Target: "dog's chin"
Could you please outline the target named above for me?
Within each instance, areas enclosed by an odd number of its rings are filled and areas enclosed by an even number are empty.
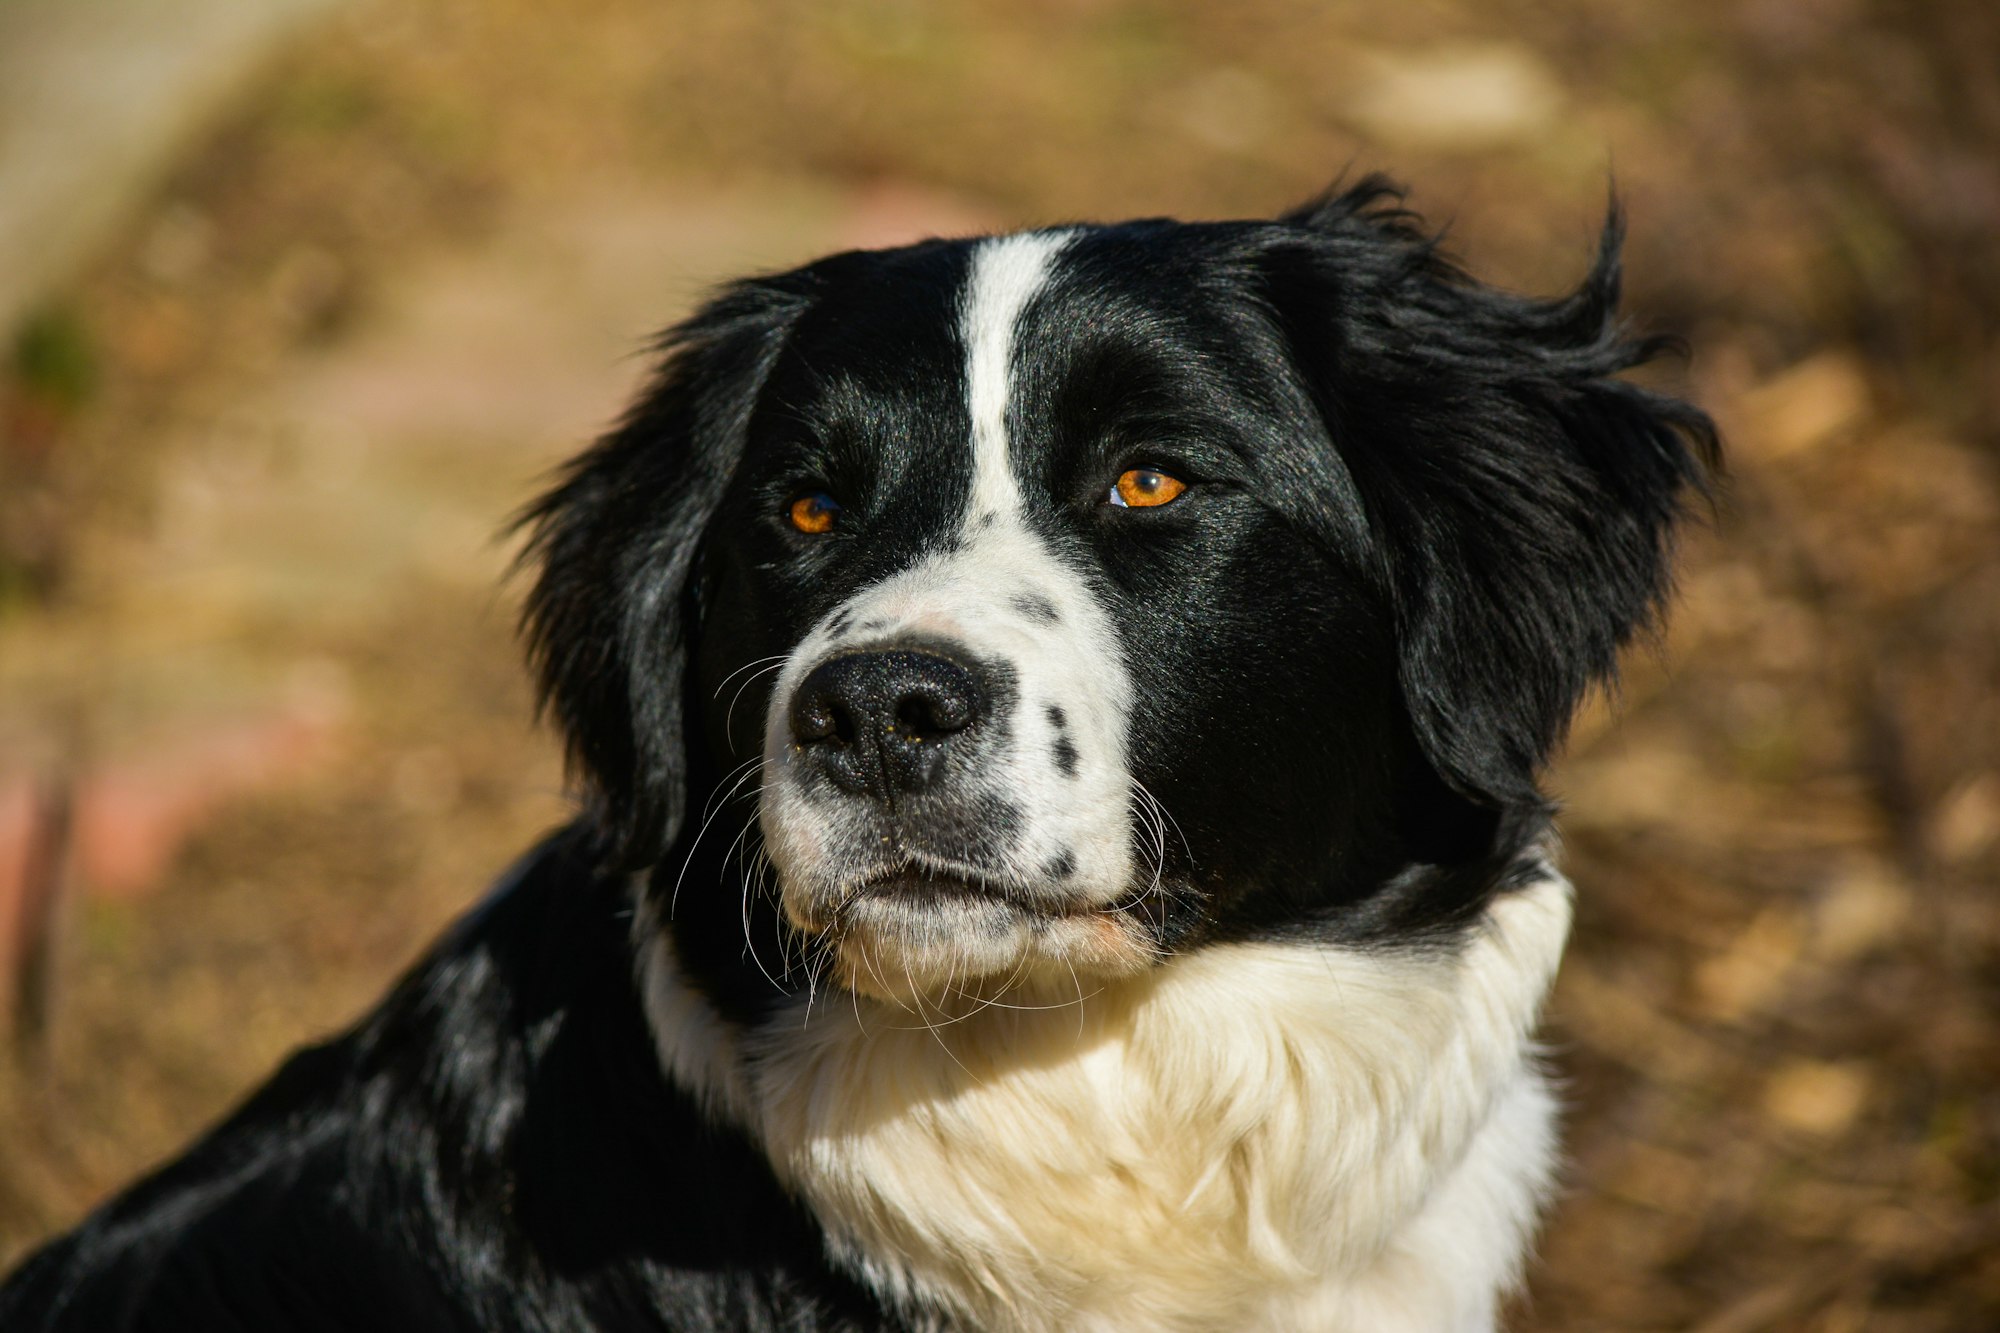
[[[1157,959],[1157,949],[1142,922],[1120,904],[1091,904],[1066,895],[1033,895],[954,874],[905,869],[874,876],[835,892],[800,891],[782,877],[785,911],[795,927],[822,940],[832,953],[835,979],[855,992],[947,1013],[969,1004],[1075,998],[1078,988],[1144,970]]]

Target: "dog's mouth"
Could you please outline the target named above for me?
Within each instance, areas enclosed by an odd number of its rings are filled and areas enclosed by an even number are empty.
[[[848,906],[869,900],[915,910],[978,910],[996,905],[1045,916],[1060,916],[1101,909],[1060,905],[1041,899],[1006,881],[992,878],[970,869],[909,859],[900,866],[876,872],[862,879],[842,896]]]
[[[1115,914],[1118,905],[1082,903],[1064,895],[1054,895],[948,863],[906,858],[899,863],[867,872],[828,892],[785,895],[787,913],[795,926],[811,933],[841,935],[859,928],[914,930],[928,932],[992,929],[1017,920],[1026,926]]]
[[[1130,902],[1093,903],[1040,886],[1015,884],[967,867],[910,860],[872,870],[833,890],[797,893],[789,883],[782,894],[787,916],[795,927],[822,940],[836,958],[839,978],[852,989],[907,1003],[940,1004],[948,998],[980,999],[1015,990],[1038,990],[1060,978],[1062,988],[1074,989],[1079,975],[1126,975],[1153,960],[1155,950]]]

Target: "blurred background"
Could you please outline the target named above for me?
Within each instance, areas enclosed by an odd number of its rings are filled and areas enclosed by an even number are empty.
[[[1688,336],[1693,362],[1661,374],[1720,418],[1733,474],[1687,552],[1672,630],[1634,656],[1619,700],[1589,710],[1556,772],[1581,914],[1546,1036],[1569,1103],[1567,1183],[1514,1321],[1520,1329],[1973,1330],[2000,1327],[2000,157],[2000,8],[1981,0],[1421,0],[1391,6],[1304,0],[573,0],[0,0],[0,1014],[0,1265],[221,1114],[290,1047],[350,1021],[528,840],[566,815],[561,770],[518,667],[503,521],[551,466],[606,424],[640,374],[639,344],[721,278],[846,247],[1074,217],[1269,215],[1350,170],[1389,169],[1479,274],[1526,291],[1559,291],[1581,273],[1613,179],[1631,214],[1629,305],[1639,324]]]

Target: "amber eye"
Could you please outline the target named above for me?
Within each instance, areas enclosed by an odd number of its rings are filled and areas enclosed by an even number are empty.
[[[792,501],[788,510],[789,521],[798,532],[813,535],[825,534],[833,529],[842,508],[831,496],[821,492],[814,492],[799,496]]]
[[[1186,483],[1165,472],[1149,468],[1125,470],[1118,478],[1106,497],[1106,502],[1115,507],[1145,508],[1162,506],[1173,501],[1186,490]]]

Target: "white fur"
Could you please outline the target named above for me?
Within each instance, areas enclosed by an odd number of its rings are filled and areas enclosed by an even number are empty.
[[[1052,263],[1071,238],[1062,231],[1023,233],[985,241],[974,252],[960,308],[960,335],[967,349],[966,370],[967,399],[972,437],[974,482],[966,519],[989,512],[1017,518],[1020,505],[1019,489],[1012,474],[1006,416],[1012,396],[1012,368],[1021,314],[1047,282]]]
[[[1350,950],[1302,942],[1213,946],[1178,957],[1063,1008],[970,1010],[931,1031],[897,1008],[861,998],[783,1012],[752,1032],[728,1027],[679,980],[668,942],[639,923],[646,1005],[666,1068],[749,1130],[827,1228],[836,1256],[894,1297],[984,1330],[1350,1330],[1356,1333],[1472,1333],[1492,1327],[1498,1298],[1513,1284],[1553,1168],[1552,1102],[1532,1059],[1530,1036],[1568,933],[1570,886],[1556,874],[1500,897],[1462,948]]]
[[[1029,526],[1011,464],[1007,420],[1022,313],[1044,287],[1069,235],[1060,231],[1021,234],[983,242],[973,255],[958,309],[965,364],[972,485],[953,549],[932,553],[831,610],[803,639],[777,675],[766,720],[762,825],[766,848],[791,901],[829,897],[828,884],[862,839],[851,813],[814,799],[788,773],[802,758],[789,733],[788,704],[805,675],[834,652],[914,640],[960,644],[975,659],[1006,664],[1018,685],[1004,748],[981,758],[982,785],[1017,811],[1016,833],[998,873],[1025,894],[1069,910],[1103,906],[1140,892],[1132,849],[1132,786],[1124,751],[1130,688],[1114,628],[1088,583]],[[1068,929],[1032,932],[1023,927],[1017,939],[988,930],[959,932],[962,948],[898,955],[903,966],[931,965],[961,981],[1044,967],[1066,975],[1064,939],[1095,934]],[[1074,747],[1076,772],[1065,775],[1053,757],[1059,737],[1050,708],[1062,713],[1061,737]],[[1023,610],[1022,598],[1052,609],[1052,620]],[[1072,873],[1052,881],[1047,867],[1067,862]]]

